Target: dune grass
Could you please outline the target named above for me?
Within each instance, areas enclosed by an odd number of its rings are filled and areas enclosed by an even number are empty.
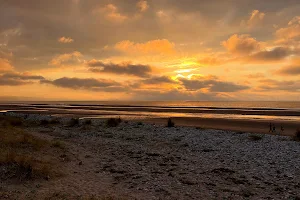
[[[51,175],[52,177],[52,164],[48,158],[52,156],[48,152],[49,147],[51,147],[49,142],[45,140],[39,138],[29,133],[25,132],[22,126],[24,123],[20,119],[8,117],[0,117],[0,166],[3,170],[0,171],[0,180],[14,179],[21,180],[25,180],[37,178],[47,178]]]

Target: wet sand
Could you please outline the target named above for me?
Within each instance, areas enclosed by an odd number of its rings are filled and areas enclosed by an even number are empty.
[[[277,134],[289,136],[293,136],[298,128],[300,130],[300,124],[296,121],[278,121],[272,120],[268,121],[256,120],[231,119],[206,118],[185,117],[175,117],[171,119],[174,121],[176,125],[181,126],[189,126],[194,127],[214,129],[223,130],[233,131],[246,132],[254,133],[273,134]],[[166,124],[168,118],[156,118],[154,119],[146,119],[143,121],[150,123],[162,124]],[[272,132],[269,132],[269,125],[271,122],[276,128],[276,133]],[[283,133],[280,129],[282,125],[284,129]]]

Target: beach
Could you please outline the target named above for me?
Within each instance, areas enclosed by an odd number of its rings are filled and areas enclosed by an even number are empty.
[[[300,195],[300,156],[300,143],[287,136],[279,136],[267,134],[251,133],[244,131],[219,130],[197,127],[193,127],[194,121],[174,119],[175,127],[166,127],[167,120],[161,119],[145,121],[121,119],[118,123],[108,123],[107,119],[86,119],[72,120],[71,116],[55,117],[49,115],[9,113],[26,119],[21,129],[39,138],[49,141],[59,141],[64,144],[64,150],[55,150],[56,164],[63,175],[56,177],[28,180],[21,183],[1,178],[0,197],[7,199],[162,199],[298,199]]]
[[[206,104],[201,104],[181,102],[168,102],[141,102],[133,104],[132,102],[100,102],[97,104],[94,102],[83,103],[85,102],[46,102],[44,103],[24,102],[22,103],[0,103],[0,111],[15,115],[25,116],[29,114],[44,115],[50,115],[58,117],[72,117],[86,119],[97,119],[115,117],[119,117],[134,121],[142,121],[147,123],[164,124],[168,118],[172,118],[178,125],[233,131],[270,134],[276,134],[280,135],[293,136],[300,127],[300,111],[297,103],[289,103],[259,102],[258,104],[250,103],[239,103],[242,105],[232,103],[223,105],[222,102],[210,102]],[[275,131],[270,131],[270,124],[275,127]]]

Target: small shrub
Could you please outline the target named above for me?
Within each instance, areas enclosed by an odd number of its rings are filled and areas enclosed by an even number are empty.
[[[52,147],[63,149],[65,148],[65,144],[61,141],[57,140],[53,140],[51,146]]]
[[[122,120],[119,116],[117,119],[118,123],[121,123],[122,121]]]
[[[52,124],[59,124],[61,122],[57,119],[51,119],[49,123]]]
[[[121,118],[111,118],[107,120],[106,125],[109,127],[116,127],[117,126],[122,122]]]
[[[79,119],[77,118],[73,118],[69,121],[69,125],[68,123],[69,127],[73,127],[79,125]]]
[[[175,123],[170,119],[172,118],[169,118],[167,123],[167,127],[174,127],[175,125]]]
[[[91,125],[92,123],[93,122],[89,119],[87,120],[85,120],[84,124],[87,125]]]
[[[143,125],[143,122],[138,122],[137,125]]]
[[[253,141],[258,141],[262,139],[263,139],[263,135],[255,135],[253,134],[249,136],[249,139]]]
[[[45,126],[47,126],[49,123],[49,121],[44,119],[40,121],[40,125]]]
[[[296,141],[300,141],[300,129],[298,129],[295,134],[293,139]]]

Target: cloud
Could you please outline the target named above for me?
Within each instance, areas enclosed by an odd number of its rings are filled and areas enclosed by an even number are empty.
[[[176,81],[167,76],[155,76],[147,79],[145,79],[141,82],[143,82],[143,84],[148,84],[152,85],[163,84],[170,84],[177,83]]]
[[[15,68],[10,64],[9,60],[1,58],[0,59],[0,72],[4,72],[11,71]]]
[[[300,64],[298,65],[292,65],[284,67],[277,71],[278,74],[284,75],[295,76],[299,76],[300,74]]]
[[[33,82],[43,80],[46,79],[42,76],[33,75],[25,73],[6,73],[0,75],[0,85],[3,86],[17,86],[22,85],[35,83]]]
[[[294,59],[291,64],[283,67],[276,71],[276,75],[277,74],[289,76],[299,76],[300,74],[300,59],[298,58],[296,59]]]
[[[229,98],[225,95],[220,94],[216,93],[207,93],[199,91],[187,91],[178,89],[160,90],[152,90],[146,89],[148,90],[138,90],[133,92],[133,96],[132,99],[137,100],[143,100],[164,101],[168,100],[171,101],[178,100],[187,101],[185,100],[194,101],[205,101],[228,100]]]
[[[251,37],[248,35],[241,35],[233,34],[227,41],[223,41],[221,44],[230,52],[234,54],[241,55],[245,55],[261,50],[263,45],[262,43],[257,41],[256,39]]]
[[[136,4],[138,5],[136,5],[140,12],[144,12],[148,10],[149,6],[146,0],[141,0]]]
[[[50,80],[41,80],[41,83],[47,84],[51,84],[58,87],[67,88],[77,90],[84,90],[109,92],[117,92],[124,91],[124,87],[121,84],[114,81],[101,79],[85,78],[74,78],[64,77],[52,81]]]
[[[71,38],[69,37],[68,37],[62,37],[58,39],[58,42],[63,43],[71,43],[75,41]]]
[[[149,74],[152,70],[150,66],[149,65],[137,64],[133,64],[130,62],[125,62],[117,64],[113,63],[105,63],[101,61],[96,60],[92,60],[87,63],[88,67],[89,65],[89,70],[93,72],[100,73],[108,73],[119,74],[119,75],[123,74],[136,76],[140,77],[144,77],[149,76]]]
[[[161,39],[157,40],[153,40],[143,43],[135,43],[128,40],[126,40],[119,42],[115,45],[115,49],[119,51],[127,53],[140,54],[140,53],[147,54],[155,53],[166,54],[171,54],[175,52],[175,44],[166,39]]]
[[[281,44],[283,44],[294,43],[295,41],[300,39],[300,16],[296,16],[289,22],[287,27],[281,28],[277,30],[275,34],[277,38],[277,39],[276,43]]]
[[[213,66],[222,65],[226,64],[232,60],[228,58],[228,55],[225,56],[225,57],[219,54],[213,54],[205,57],[200,58],[197,62],[201,65],[208,66]]]
[[[245,62],[258,63],[271,62],[275,62],[280,61],[295,53],[292,49],[284,47],[277,47],[271,50],[266,50],[255,53],[249,56],[245,59]]]
[[[241,24],[244,25],[246,25],[251,28],[252,27],[253,27],[260,24],[263,20],[265,16],[265,13],[261,12],[258,10],[253,10],[250,15],[249,19],[245,22],[244,19]]]
[[[231,92],[235,92],[243,90],[249,89],[249,87],[244,85],[241,85],[230,82],[222,81],[218,80],[218,78],[214,76],[209,76],[205,77],[201,76],[193,76],[192,79],[190,79],[180,78],[179,81],[181,81],[185,88],[189,90],[195,91],[203,89],[206,89],[211,92],[226,92],[230,93]]]
[[[113,22],[120,23],[121,23],[128,19],[128,16],[121,14],[118,9],[114,4],[110,4],[106,5],[103,9],[102,7],[101,11],[104,12],[107,19]]]
[[[299,92],[300,90],[300,85],[298,82],[292,81],[280,81],[269,79],[262,79],[258,82],[262,84],[258,87],[258,89],[266,91],[274,90],[277,91],[297,92]]]
[[[82,54],[80,52],[76,51],[73,51],[75,52],[64,54],[62,54],[54,57],[49,63],[51,65],[59,66],[61,65],[68,64],[70,62],[75,62],[73,61],[80,62],[80,57],[82,57]]]
[[[251,74],[247,75],[248,78],[255,79],[259,78],[263,78],[266,76],[262,73],[253,73],[255,74]]]

